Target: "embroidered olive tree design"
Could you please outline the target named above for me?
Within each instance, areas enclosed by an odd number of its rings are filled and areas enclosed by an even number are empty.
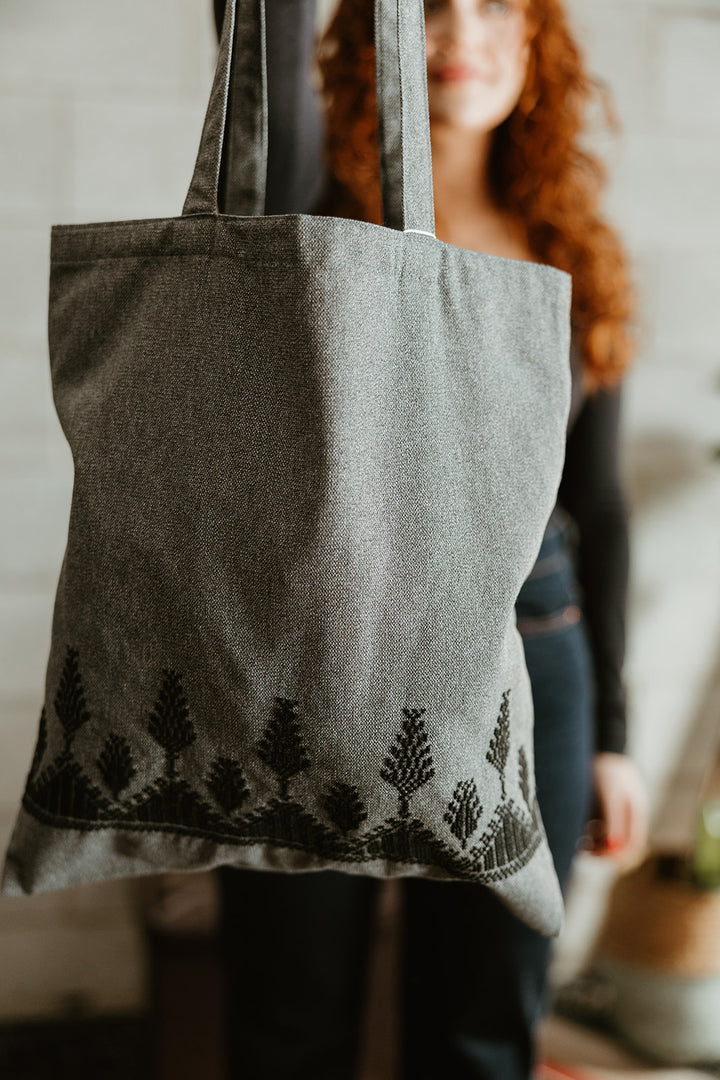
[[[506,799],[505,778],[505,771],[509,752],[510,736],[509,695],[511,690],[507,690],[503,693],[499,714],[493,736],[486,757],[488,761],[496,767],[500,774],[502,791],[502,798]]]
[[[69,752],[74,735],[90,718],[86,705],[78,665],[78,650],[68,646],[59,686],[54,701],[55,710],[64,731],[66,748]]]
[[[171,668],[163,668],[160,688],[147,724],[148,731],[165,753],[165,772],[123,804],[122,819],[126,822],[138,822],[149,828],[160,822],[166,827],[184,828],[209,831],[221,825],[222,819],[187,779],[178,774],[178,760],[183,751],[195,742],[197,734],[190,717],[190,711],[179,673]]]
[[[148,731],[165,751],[167,756],[166,772],[169,780],[176,775],[176,762],[178,755],[196,739],[196,732],[189,718],[189,709],[183,692],[179,674],[171,669],[164,669],[162,686],[148,725]]]
[[[531,806],[530,797],[530,786],[528,766],[524,747],[520,747],[518,756],[519,762],[519,783],[525,803],[530,807]]]
[[[331,822],[344,834],[357,830],[368,815],[356,786],[342,782],[336,782],[324,796],[322,800],[322,806]]]
[[[63,748],[46,768],[40,771],[40,766],[48,743],[48,719],[45,706],[42,711],[38,739],[26,785],[26,792],[31,793],[32,801],[44,810],[52,821],[67,819],[66,823],[99,821],[109,807],[109,803],[97,786],[90,781],[72,754],[73,741],[78,731],[90,720],[80,676],[78,650],[68,645],[58,687],[53,703],[63,736]]]
[[[273,716],[257,748],[258,756],[277,776],[279,783],[279,795],[282,800],[287,798],[290,779],[311,764],[302,741],[297,714],[298,702],[276,696],[273,707]]]
[[[237,762],[230,758],[222,756],[216,759],[205,782],[207,787],[225,814],[230,815],[240,808],[250,793],[241,768]]]
[[[84,830],[102,828],[166,831],[237,845],[265,844],[307,854],[310,865],[347,865],[374,860],[435,867],[455,878],[488,882],[508,877],[528,862],[541,840],[537,799],[531,805],[528,760],[522,747],[518,756],[518,779],[524,802],[519,804],[505,794],[505,772],[510,751],[509,690],[504,691],[487,758],[501,775],[502,796],[476,844],[469,846],[483,814],[474,778],[458,781],[443,818],[448,834],[438,835],[410,810],[410,800],[436,774],[422,707],[402,709],[402,721],[378,773],[398,794],[398,811],[361,833],[361,826],[370,816],[358,787],[339,778],[317,798],[324,821],[288,793],[292,779],[312,765],[302,736],[303,720],[299,701],[277,696],[272,699],[270,717],[253,751],[278,784],[278,794],[263,803],[257,791],[254,802],[243,764],[227,754],[214,758],[204,778],[204,794],[184,753],[199,738],[179,671],[166,666],[158,677],[159,688],[145,728],[165,754],[164,769],[159,775],[151,754],[141,762],[151,779],[134,795],[123,795],[137,776],[140,762],[134,762],[128,738],[110,730],[98,756],[82,765],[72,754],[76,736],[91,719],[81,678],[78,650],[68,646],[53,705],[62,747],[43,769],[53,735],[49,710],[43,705],[36,745],[23,796],[23,807],[37,819],[52,826]],[[112,802],[91,779],[93,769],[112,796]]]
[[[405,718],[402,723],[402,728],[390,750],[390,756],[385,758],[384,765],[380,772],[381,777],[397,789],[399,797],[398,815],[403,819],[410,815],[409,801],[413,794],[436,774],[428,744],[428,736],[423,718],[424,708],[403,708]]]
[[[103,750],[96,762],[102,778],[116,800],[136,774],[132,759],[130,746],[127,739],[111,731],[105,742]]]
[[[444,820],[449,824],[452,834],[460,841],[462,848],[466,848],[468,840],[476,830],[482,811],[474,778],[467,780],[459,781],[457,785],[451,802],[444,816]]]

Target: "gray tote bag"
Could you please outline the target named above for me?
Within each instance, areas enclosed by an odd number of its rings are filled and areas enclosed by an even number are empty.
[[[476,253],[435,238],[422,0],[376,0],[376,40],[384,225],[319,215],[263,213],[268,134],[263,0],[229,2],[194,176],[180,217],[52,226],[48,346],[55,407],[74,458],[74,483],[67,542],[57,590],[40,728],[3,870],[3,894],[36,894],[106,879],[174,870],[201,871],[225,864],[279,872],[334,870],[377,877],[410,876],[483,883],[530,927],[554,937],[563,927],[563,902],[535,793],[532,696],[513,604],[533,564],[560,484],[570,397],[570,277],[555,268]]]

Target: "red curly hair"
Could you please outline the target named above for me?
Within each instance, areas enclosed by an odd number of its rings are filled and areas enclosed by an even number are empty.
[[[630,323],[636,310],[627,257],[618,234],[599,216],[598,207],[607,176],[603,163],[579,144],[588,104],[598,95],[609,126],[618,128],[606,90],[589,76],[560,0],[527,0],[526,13],[530,52],[525,84],[515,110],[494,132],[489,164],[490,185],[497,205],[524,225],[531,253],[540,261],[571,273],[573,281],[571,318],[583,359],[587,389],[613,385],[619,381],[635,353]],[[318,212],[382,224],[375,83],[374,6],[371,0],[341,0],[316,49],[327,127],[326,158],[329,178]]]

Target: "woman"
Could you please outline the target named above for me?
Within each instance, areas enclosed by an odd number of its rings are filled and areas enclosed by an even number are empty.
[[[627,514],[618,472],[619,383],[631,357],[630,300],[625,258],[618,239],[596,214],[603,170],[577,144],[591,85],[557,0],[426,0],[426,42],[437,238],[443,242],[510,258],[550,263],[573,274],[572,400],[563,480],[537,561],[517,600],[517,616],[533,691],[536,787],[542,815],[563,893],[589,818],[596,828],[584,841],[597,854],[623,850],[627,862],[637,861],[646,843],[647,816],[644,786],[626,747],[625,702],[622,674],[628,558]],[[362,1001],[378,880],[330,872],[282,875],[222,867],[223,931],[228,987],[227,1016],[232,1076],[337,1078],[355,1076]],[[536,1059],[536,1026],[548,1005],[547,975],[552,943],[523,924],[488,889],[471,883],[400,879],[405,909],[402,949],[402,1075],[405,1080],[529,1080]],[[375,110],[372,0],[341,0],[318,50],[326,129],[325,172],[321,162],[322,122],[306,75],[314,42],[314,5],[306,0],[270,0],[267,10],[270,121],[268,214],[299,211],[347,216],[382,224]],[[224,4],[216,0],[218,28]]]

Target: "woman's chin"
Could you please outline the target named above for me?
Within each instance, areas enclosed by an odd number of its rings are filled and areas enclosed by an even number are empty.
[[[469,101],[463,102],[459,94],[454,102],[445,101],[434,107],[430,103],[430,123],[450,127],[454,127],[465,130],[479,133],[493,131],[510,113],[515,104],[505,109],[490,109],[478,107],[476,103]]]

